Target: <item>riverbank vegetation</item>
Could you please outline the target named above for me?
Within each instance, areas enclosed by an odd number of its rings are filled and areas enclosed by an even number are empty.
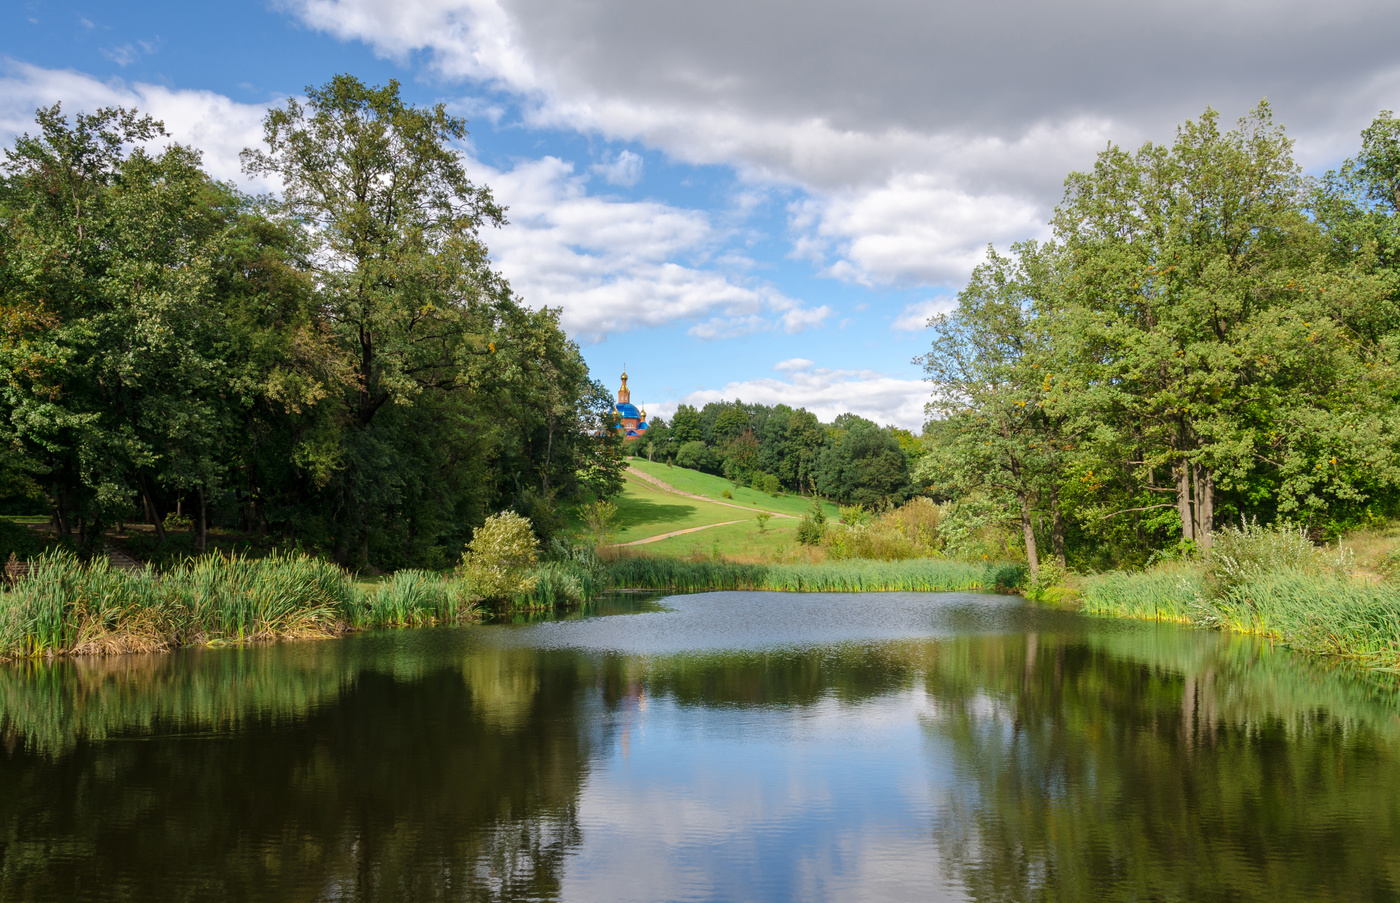
[[[439,105],[426,109],[403,103],[396,83],[374,88],[340,75],[267,113],[262,144],[243,153],[246,174],[280,184],[280,196],[250,196],[207,175],[198,149],[168,141],[161,123],[132,110],[110,108],[69,116],[57,105],[37,111],[37,129],[7,147],[0,174],[0,507],[8,514],[50,513],[54,532],[84,555],[102,551],[105,531],[131,521],[152,526],[152,557],[166,557],[170,530],[191,535],[190,553],[207,551],[212,524],[254,535],[264,544],[309,549],[356,569],[450,568],[463,544],[492,511],[519,509],[546,535],[560,525],[560,505],[614,493],[620,484],[620,440],[610,432],[611,399],[560,326],[558,310],[529,308],[492,267],[485,238],[506,219],[488,188],[472,182],[455,145],[466,125]]]
[[[1164,555],[1188,559],[1210,551],[1218,527],[1243,521],[1298,524],[1317,543],[1400,516],[1400,124],[1385,112],[1362,134],[1360,153],[1320,179],[1306,176],[1294,160],[1291,143],[1263,103],[1227,131],[1212,111],[1180,127],[1173,143],[1103,150],[1091,170],[1071,174],[1051,224],[1053,239],[989,251],[949,314],[932,319],[933,347],[922,359],[935,394],[917,479],[933,495],[956,503],[963,517],[1013,529],[1032,571],[1047,557],[1081,573],[1144,565]]]
[[[1359,562],[1356,550],[1343,542],[1326,548],[1314,545],[1303,530],[1283,525],[1246,524],[1217,531],[1212,550],[1202,561],[1173,562],[1140,572],[1120,572],[1084,578],[1077,588],[1085,612],[1150,620],[1166,620],[1259,635],[1301,651],[1345,659],[1369,669],[1394,672],[1400,670],[1400,538],[1370,543],[1373,560]]]

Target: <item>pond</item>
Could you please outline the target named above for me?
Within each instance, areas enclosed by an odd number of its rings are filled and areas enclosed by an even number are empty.
[[[463,628],[370,633],[329,641],[0,667],[0,900],[549,900],[582,901],[739,900],[1400,900],[1400,711],[1380,690],[1253,640],[1169,626],[1097,620],[990,595],[713,593],[610,601],[606,617]]]

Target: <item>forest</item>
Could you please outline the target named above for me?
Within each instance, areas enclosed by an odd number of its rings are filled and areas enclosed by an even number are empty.
[[[558,310],[529,308],[490,263],[486,235],[507,219],[488,188],[472,182],[451,144],[465,136],[465,123],[440,106],[419,109],[402,101],[397,83],[372,88],[344,74],[266,114],[264,146],[243,152],[244,172],[281,187],[278,196],[250,196],[207,175],[198,149],[169,141],[162,124],[133,110],[110,108],[68,117],[58,105],[37,111],[36,129],[6,149],[0,187],[0,502],[10,515],[50,511],[58,533],[85,550],[114,524],[149,521],[164,544],[166,523],[185,528],[203,551],[211,522],[285,540],[349,566],[446,566],[454,563],[471,531],[495,511],[514,508],[546,531],[559,522],[558,507],[582,496],[605,496],[620,486],[620,442],[603,429],[611,417],[611,399],[559,325]]]
[[[990,247],[951,312],[931,320],[932,347],[922,359],[934,396],[915,479],[936,497],[952,502],[963,522],[1013,530],[1034,572],[1043,557],[1084,572],[1209,552],[1214,534],[1226,526],[1287,524],[1305,530],[1315,542],[1389,521],[1400,505],[1400,120],[1385,111],[1362,133],[1360,152],[1320,178],[1304,174],[1266,102],[1226,130],[1213,110],[1179,127],[1171,144],[1148,143],[1133,152],[1109,145],[1090,170],[1069,174],[1046,241],[1022,241],[1002,251]]]
[[[670,422],[653,418],[648,430],[627,445],[627,453],[723,476],[737,483],[771,493],[784,491],[823,496],[834,501],[874,510],[901,504],[917,492],[910,470],[924,454],[924,446],[914,433],[891,426],[883,427],[849,412],[826,424],[807,409],[746,403],[737,400],[710,403],[699,409],[682,403]]]

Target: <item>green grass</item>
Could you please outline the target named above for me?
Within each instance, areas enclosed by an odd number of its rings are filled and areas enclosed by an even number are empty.
[[[452,577],[421,571],[400,571],[371,592],[357,585],[348,574],[329,562],[298,554],[275,553],[259,559],[211,555],[189,560],[164,572],[118,570],[102,557],[85,564],[66,552],[40,555],[30,573],[0,593],[0,659],[69,654],[102,654],[164,650],[190,645],[232,643],[287,637],[328,636],[363,627],[407,626],[472,620],[479,612],[476,603]]]
[[[1141,573],[1114,573],[1086,579],[1081,590],[1084,609],[1087,613],[1148,620],[1167,620],[1265,637],[1302,652],[1341,658],[1372,670],[1400,673],[1400,587],[1391,582],[1372,583],[1340,575],[1287,568],[1251,574],[1236,582],[1223,584],[1213,580],[1201,564],[1179,564]]]
[[[811,498],[793,494],[774,496],[746,487],[735,488],[729,480],[690,469],[654,463],[640,458],[629,459],[629,465],[682,491],[750,507],[756,512],[761,509],[801,517],[811,505]],[[823,504],[829,521],[839,519],[839,508],[824,500]],[[725,500],[721,494],[728,490],[734,498]]]
[[[686,498],[660,491],[638,480],[628,478],[622,492],[611,500],[618,508],[618,530],[614,542],[621,544],[668,532],[741,519],[746,516],[743,511]]]
[[[856,561],[786,564],[770,564],[678,559],[665,557],[640,556],[624,558],[608,566],[607,577],[612,586],[694,592],[717,590],[752,590],[806,592],[871,592],[904,591],[940,592],[1006,588],[1006,574],[999,568],[941,559],[918,559],[895,562]]]
[[[802,549],[796,538],[798,521],[774,518],[769,520],[765,531],[760,533],[756,519],[751,516],[737,523],[714,527],[702,531],[669,538],[634,548],[646,554],[685,557],[701,554],[712,555],[716,549],[721,557],[746,559],[759,558],[770,559],[777,555],[797,552]]]

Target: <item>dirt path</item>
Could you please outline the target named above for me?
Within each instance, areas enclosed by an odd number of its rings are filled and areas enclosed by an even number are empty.
[[[714,499],[682,491],[659,479],[632,467],[628,466],[627,473],[649,484],[655,488],[668,493],[712,504],[734,508],[752,513],[762,510],[769,510],[753,506],[748,506]],[[776,518],[801,519],[794,515],[773,511],[768,511]],[[678,532],[691,532],[690,529]]]
[[[674,531],[620,544],[624,546],[635,546],[654,542],[680,535],[702,531],[715,527],[738,523],[742,521],[736,521],[722,522]]]

